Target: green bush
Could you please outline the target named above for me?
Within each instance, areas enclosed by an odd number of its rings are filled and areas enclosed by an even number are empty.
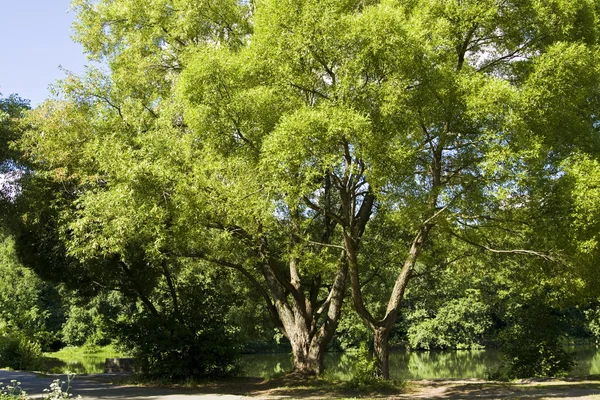
[[[68,317],[62,328],[62,336],[65,343],[70,346],[83,346],[94,333],[95,329],[93,322],[92,315],[85,308],[81,307],[72,306],[69,311]]]
[[[482,348],[485,335],[489,330],[492,324],[488,308],[479,298],[477,291],[470,291],[467,296],[456,299],[452,299],[440,307],[432,317],[423,309],[418,309],[408,316],[410,324],[407,333],[410,348],[429,350],[433,348],[440,349],[471,349]]]
[[[358,350],[354,367],[354,373],[348,384],[352,388],[360,390],[384,390],[393,389],[398,382],[387,380],[381,377],[378,370],[377,363],[366,345],[363,342]]]
[[[492,373],[490,377],[496,379],[507,379],[539,377],[563,376],[574,367],[574,355],[566,351],[564,347],[564,331],[561,326],[560,316],[554,314],[550,308],[534,303],[520,309],[513,315],[512,323],[499,334],[503,363],[500,368]]]
[[[0,336],[0,367],[9,368],[17,370],[37,370],[41,365],[42,353],[40,345],[38,343],[32,342],[20,334],[11,334],[11,335]]]
[[[234,324],[227,320],[227,313],[237,300],[223,295],[225,292],[208,279],[198,274],[181,281],[178,287],[179,306],[178,310],[164,308],[160,314],[148,312],[148,309],[141,308],[129,315],[122,316],[119,322],[110,329],[120,346],[135,358],[144,374],[151,378],[164,378],[174,380],[185,380],[191,378],[227,375],[237,371],[237,362],[240,347],[236,337],[237,332]]]
[[[167,378],[173,380],[183,380],[194,377],[215,376],[222,376],[232,372],[234,363],[237,357],[237,350],[228,339],[227,333],[222,330],[210,327],[194,332],[187,327],[176,321],[147,316],[124,328],[126,337],[122,337],[121,341],[127,341],[132,354],[144,374],[152,378]]]

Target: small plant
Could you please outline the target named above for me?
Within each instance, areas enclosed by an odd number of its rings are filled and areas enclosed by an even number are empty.
[[[2,386],[2,384],[0,381],[0,400],[16,400],[14,399],[24,400],[28,399],[25,391],[20,387],[21,383],[15,380],[11,380],[10,384],[6,386]]]
[[[75,374],[67,374],[67,381],[61,381],[57,379],[52,382],[49,389],[44,389],[44,396],[41,397],[45,400],[57,400],[68,399],[74,396],[69,391],[72,387],[71,382]],[[62,389],[66,383],[66,389]],[[78,394],[77,399],[82,398]]]
[[[57,379],[52,382],[49,389],[44,389],[44,394],[41,399],[48,400],[62,400],[71,399],[73,395],[69,391],[71,388],[71,382],[75,374],[67,374],[67,382]],[[3,387],[0,381],[0,400],[31,400],[21,386],[21,382],[12,379],[10,384]],[[77,396],[76,399],[81,399],[81,396]],[[65,384],[68,386],[63,390]]]
[[[392,389],[396,383],[382,378],[378,372],[377,366],[376,362],[370,354],[368,347],[364,344],[361,344],[357,354],[357,360],[355,364],[355,371],[353,377],[348,383],[353,388],[361,390],[383,390]]]

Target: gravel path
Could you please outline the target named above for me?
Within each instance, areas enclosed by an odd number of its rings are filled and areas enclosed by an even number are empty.
[[[156,388],[114,385],[91,380],[77,376],[71,382],[72,387],[69,391],[75,397],[79,395],[86,400],[107,399],[126,400],[241,400],[250,398],[238,395],[205,394],[196,392],[192,389],[183,388],[179,389]],[[40,398],[44,394],[43,390],[49,388],[50,384],[56,379],[67,382],[67,375],[57,375],[49,376],[17,371],[0,370],[0,381],[4,386],[15,380],[21,383],[20,385],[31,398]],[[66,389],[66,382],[62,387]]]
[[[219,382],[196,388],[163,388],[117,385],[106,382],[119,377],[103,374],[96,376],[76,376],[71,382],[72,387],[69,392],[86,400],[243,400],[255,399],[286,400],[292,399],[315,400],[330,398],[399,399],[525,399],[600,400],[600,380],[569,379],[561,380],[550,379],[540,380],[529,380],[509,383],[493,382],[475,379],[455,380],[432,380],[410,381],[402,393],[374,394],[340,390],[322,384],[316,387],[299,383],[295,385],[284,378],[267,382],[250,378],[239,378],[235,380]],[[0,370],[0,381],[5,385],[14,380],[21,382],[20,386],[33,398],[40,398],[54,379],[67,380],[65,375],[40,375],[24,372]]]

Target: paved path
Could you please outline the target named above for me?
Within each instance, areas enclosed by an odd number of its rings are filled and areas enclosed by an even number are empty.
[[[154,388],[127,386],[120,386],[87,380],[82,376],[76,376],[71,382],[72,389],[69,392],[75,396],[80,395],[83,399],[90,400],[110,399],[121,400],[244,400],[250,398],[236,395],[226,395],[200,394],[191,389],[182,388],[178,389]],[[66,375],[55,375],[51,376],[37,375],[32,373],[15,371],[0,370],[0,381],[4,387],[12,380],[21,381],[21,386],[27,393],[29,397],[35,398],[39,398],[44,394],[43,390],[48,388],[54,379],[59,379],[66,382]],[[62,388],[67,388],[65,384]]]

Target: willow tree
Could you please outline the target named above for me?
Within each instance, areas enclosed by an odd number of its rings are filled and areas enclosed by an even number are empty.
[[[32,163],[23,221],[31,243],[23,248],[33,263],[43,264],[43,257],[64,256],[47,274],[63,279],[121,290],[139,299],[153,316],[162,314],[151,295],[158,284],[166,288],[165,299],[176,312],[185,306],[178,302],[178,272],[191,259],[238,271],[263,297],[275,323],[292,344],[295,370],[303,374],[321,373],[324,349],[334,334],[345,289],[347,266],[340,247],[331,244],[336,234],[336,223],[326,216],[309,215],[305,205],[286,203],[270,173],[260,148],[284,115],[299,103],[291,103],[275,88],[261,87],[264,64],[249,69],[245,49],[251,41],[250,10],[246,2],[160,1],[148,6],[145,1],[74,2],[78,12],[77,37],[91,56],[106,63],[108,71],[92,69],[83,77],[70,76],[56,86],[59,97],[43,104],[31,115],[31,129],[19,143]],[[174,89],[182,73],[198,81],[192,97],[176,97]],[[182,94],[185,89],[191,79],[182,79]],[[200,108],[189,106],[202,97]],[[326,211],[334,203],[320,205]]]
[[[235,161],[241,152],[251,175],[244,182],[229,173],[219,176],[231,188],[252,186],[256,192],[242,190],[245,203],[258,194],[274,207],[268,213],[290,222],[291,235],[298,243],[343,249],[343,258],[348,267],[355,309],[374,334],[374,348],[381,375],[388,377],[388,340],[415,265],[429,242],[453,236],[480,250],[503,254],[535,256],[548,261],[556,259],[551,248],[536,245],[529,239],[536,234],[526,222],[544,200],[543,184],[561,175],[561,162],[575,147],[593,149],[597,140],[598,85],[597,52],[597,4],[591,1],[539,3],[535,2],[461,1],[264,1],[256,2],[253,18],[254,32],[248,46],[236,54],[210,45],[194,49],[180,85],[186,102],[186,120],[196,132],[203,132],[202,143],[226,163]],[[388,296],[387,306],[380,310],[364,302],[362,290],[365,269],[361,246],[364,235],[386,235],[369,229],[372,215],[385,215],[410,235]],[[335,242],[319,242],[296,227],[318,218],[336,229]],[[290,276],[295,279],[297,263],[292,258]],[[515,233],[510,237],[493,233],[508,229]],[[307,248],[293,243],[290,248]]]
[[[384,2],[365,9],[357,20],[374,30],[371,40],[365,40],[369,63],[364,66],[376,64],[382,72],[372,85],[386,93],[393,87],[398,94],[393,98],[388,97],[369,115],[410,148],[413,162],[399,174],[385,172],[377,176],[385,182],[377,197],[384,209],[412,232],[412,240],[404,254],[387,305],[377,317],[364,301],[361,293],[360,258],[351,259],[356,242],[350,236],[346,241],[355,308],[374,333],[374,349],[383,376],[388,377],[387,343],[413,270],[428,242],[447,239],[449,234],[476,248],[494,253],[535,256],[548,261],[557,260],[550,247],[532,239],[538,234],[528,220],[536,217],[550,193],[543,188],[561,175],[561,161],[575,148],[597,150],[598,71],[597,66],[597,5],[588,1],[543,3],[482,1],[476,2],[423,2]],[[404,69],[397,57],[405,57]],[[393,46],[394,40],[403,46]]]
[[[276,324],[292,344],[295,370],[305,374],[322,372],[322,355],[336,328],[349,274],[355,309],[374,334],[374,350],[383,377],[389,374],[387,343],[412,272],[427,243],[451,235],[474,247],[500,253],[548,255],[517,235],[509,242],[495,243],[493,229],[509,227],[527,239],[533,232],[518,222],[544,196],[531,188],[561,175],[559,161],[575,146],[592,145],[597,111],[597,6],[591,0],[574,2],[342,0],[174,1],[79,1],[78,37],[93,57],[106,60],[110,73],[91,72],[86,78],[69,78],[62,86],[65,101],[49,102],[38,110],[37,128],[22,142],[39,169],[61,186],[70,188],[58,225],[69,256],[91,264],[116,259],[126,276],[135,258],[136,276],[143,280],[158,274],[167,278],[178,260],[193,258],[236,270],[261,294]],[[397,241],[399,260],[384,309],[365,303],[361,292],[369,266],[361,242],[370,236],[385,236],[389,224],[409,239]],[[385,224],[371,224],[374,215],[386,219]]]

